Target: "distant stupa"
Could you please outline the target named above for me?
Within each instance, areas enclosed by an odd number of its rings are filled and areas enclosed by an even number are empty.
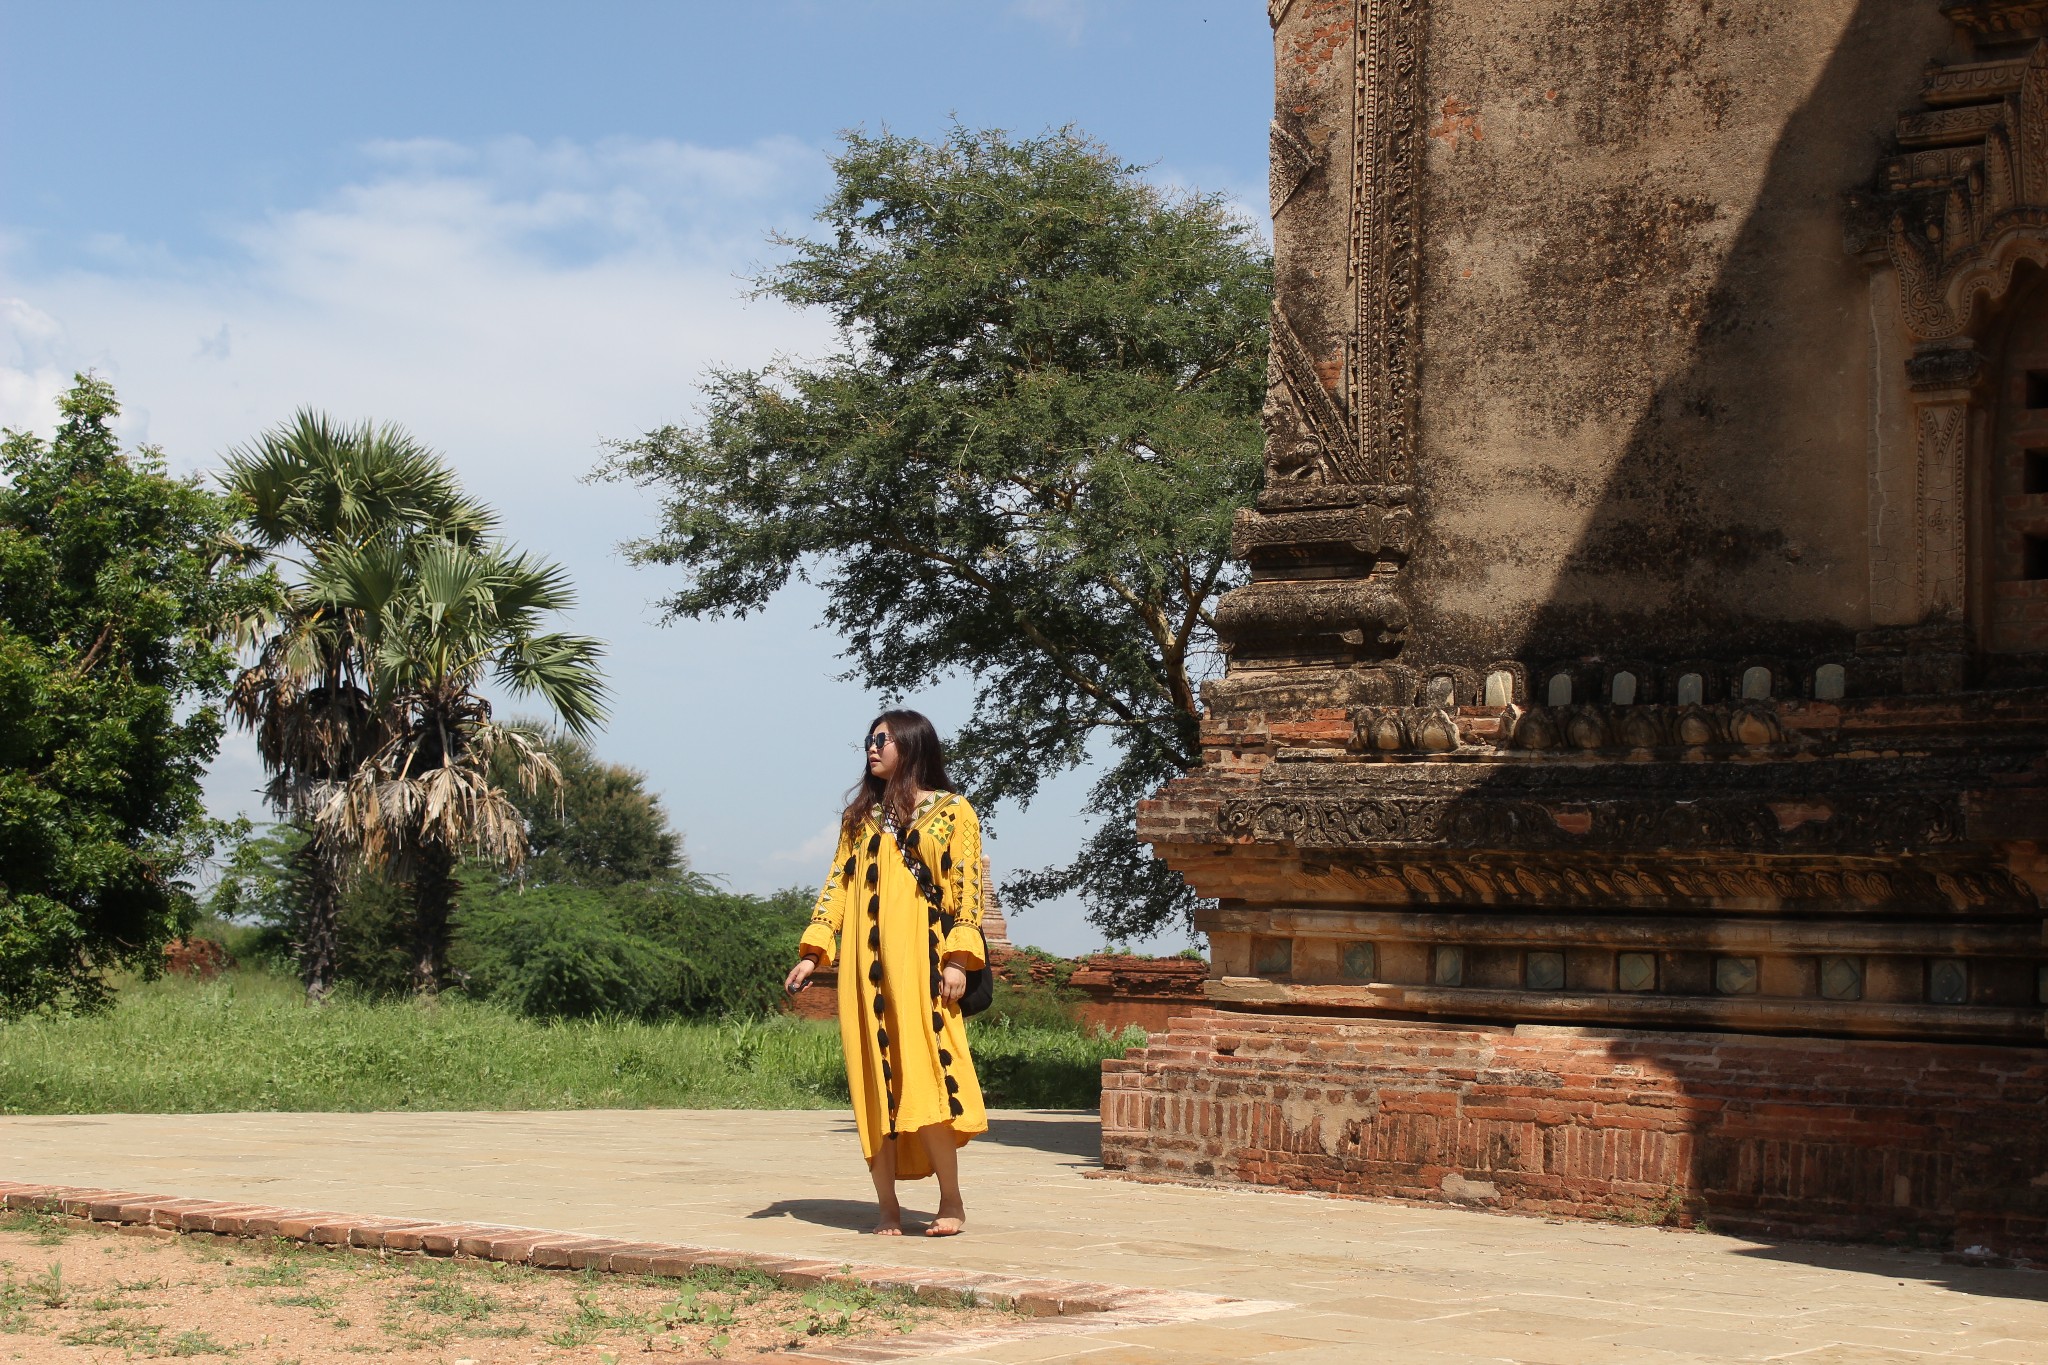
[[[1007,934],[1007,923],[1001,905],[989,859],[984,857],[981,864],[984,895],[981,929],[988,948],[988,959],[992,962],[1010,955],[1014,950]]]

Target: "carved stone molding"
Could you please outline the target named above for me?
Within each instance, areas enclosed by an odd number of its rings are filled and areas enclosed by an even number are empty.
[[[1271,374],[1266,419],[1269,470],[1272,476],[1316,482],[1364,483],[1356,451],[1357,440],[1352,417],[1325,384],[1312,355],[1289,320],[1283,305],[1277,299],[1271,313]]]
[[[1414,536],[1414,516],[1408,508],[1352,507],[1271,512],[1240,509],[1234,522],[1232,552],[1237,558],[1256,559],[1276,550],[1291,554],[1338,553],[1354,556],[1368,563],[1384,558],[1397,561],[1407,558]]]
[[[1316,793],[1269,792],[1225,801],[1218,810],[1216,830],[1223,839],[1287,844],[1302,849],[1359,850],[1408,847],[1516,851],[1583,849],[1650,854],[1737,851],[1762,854],[1927,852],[1956,840],[1963,820],[1956,798],[1910,793],[1858,794],[1805,805],[1762,797],[1697,797],[1685,801],[1621,799],[1563,803],[1472,794],[1461,797],[1334,796]]]
[[[1920,550],[1917,560],[1917,592],[1924,619],[1953,619],[1961,616],[1964,604],[1965,546],[1965,485],[1970,409],[1964,402],[1921,405],[1917,421],[1919,483],[1916,501]]]
[[[1984,374],[1985,364],[1982,354],[1972,346],[1924,347],[1906,362],[1911,386],[1916,391],[1967,389],[1974,386]]]
[[[1280,117],[1276,117],[1271,123],[1269,133],[1269,191],[1270,213],[1277,216],[1316,165],[1318,159],[1313,149],[1295,132],[1289,129]]]
[[[1633,860],[1625,856],[1593,857],[1581,853],[1568,857],[1526,855],[1509,862],[1467,858],[1457,862],[1419,858],[1346,860],[1342,867],[1350,879],[1380,884],[1391,893],[1378,903],[1433,905],[1534,905],[1608,911],[1633,906],[1707,907],[1734,902],[1778,901],[1822,907],[1849,906],[1919,911],[1994,912],[2025,919],[2039,910],[2031,891],[2002,869],[1986,867],[1931,870],[1896,866],[1861,868],[1791,866],[1747,867],[1676,865],[1668,859]]]
[[[2048,0],[1944,0],[1943,11],[1950,18],[1984,38],[1994,40],[2040,35],[2048,26]]]
[[[1345,196],[1345,306],[1325,308],[1311,333],[1302,333],[1284,283],[1273,314],[1275,378],[1267,413],[1269,481],[1392,485],[1410,481],[1415,456],[1417,299],[1420,254],[1417,191],[1423,131],[1420,40],[1424,19],[1424,0],[1351,0],[1350,80],[1317,89],[1315,107],[1325,127],[1341,118],[1340,100],[1348,105],[1348,158],[1331,151],[1346,180],[1330,189]],[[1269,192],[1276,221],[1325,157],[1315,139],[1303,132],[1302,116],[1283,99],[1270,128]],[[1275,228],[1283,282],[1302,257],[1326,258],[1337,244]],[[1285,28],[1293,5],[1274,2],[1268,9],[1277,31]]]
[[[1917,342],[1944,341],[1968,335],[1981,297],[1994,305],[2006,296],[2020,263],[2048,264],[2048,42],[2039,42],[2025,59],[1967,63],[1930,73],[1926,94],[1936,108],[1901,115],[1896,141],[1904,151],[1881,167],[1876,199],[1857,206],[1851,219],[1867,222],[1873,211],[1889,208],[1889,222],[1883,230],[1886,258],[1899,274],[1902,319]],[[1851,223],[1852,250],[1868,230]]]
[[[1420,253],[1418,190],[1424,124],[1420,38],[1425,16],[1422,0],[1356,0],[1357,96],[1354,107],[1351,225],[1348,264],[1356,306],[1352,376],[1359,463],[1371,481],[1408,483],[1415,457],[1417,298]]]
[[[1386,657],[1397,649],[1409,620],[1407,605],[1378,577],[1354,580],[1258,580],[1228,594],[1217,606],[1217,633],[1235,658],[1270,642],[1287,652],[1326,651],[1362,658]]]

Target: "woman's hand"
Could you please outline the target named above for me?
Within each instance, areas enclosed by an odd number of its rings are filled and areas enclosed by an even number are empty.
[[[961,967],[949,963],[943,967],[940,995],[943,1001],[950,1003],[957,1002],[963,997],[967,987],[967,974]]]
[[[793,996],[805,987],[816,966],[816,959],[805,955],[790,971],[785,981],[785,992]]]

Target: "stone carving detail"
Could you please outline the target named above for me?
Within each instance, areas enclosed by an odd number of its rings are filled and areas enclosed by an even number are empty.
[[[1737,850],[1762,853],[1920,851],[1956,841],[1962,817],[1955,801],[1905,793],[1829,797],[1824,816],[1793,819],[1802,811],[1764,797],[1698,797],[1682,802],[1659,800],[1544,801],[1471,795],[1346,797],[1317,794],[1272,793],[1226,800],[1217,811],[1218,832],[1227,839],[1323,849],[1358,849],[1435,846],[1469,850],[1545,850],[1594,849],[1645,853]]]
[[[1217,606],[1217,632],[1234,656],[1269,640],[1382,658],[1396,649],[1409,620],[1407,606],[1377,577],[1358,580],[1257,580],[1228,594]]]
[[[1351,554],[1369,562],[1380,559],[1405,560],[1411,550],[1414,533],[1414,515],[1408,507],[1399,505],[1389,508],[1373,506],[1264,512],[1246,508],[1238,511],[1233,524],[1232,555],[1238,558],[1258,558],[1275,549],[1299,552],[1325,551]]]
[[[1312,148],[1277,118],[1270,124],[1269,145],[1269,198],[1271,215],[1277,216],[1315,166],[1317,159]]]
[[[1275,477],[1323,482],[1360,482],[1351,417],[1325,385],[1311,355],[1277,300],[1271,313],[1271,360],[1266,422],[1269,444],[1269,469]],[[1285,403],[1276,411],[1276,401]]]
[[[1911,386],[1916,390],[1958,389],[1972,387],[1983,373],[1984,363],[1981,353],[1969,345],[1928,349],[1914,356],[1906,362]]]
[[[1924,405],[1919,412],[1918,461],[1918,526],[1920,542],[1916,578],[1917,596],[1924,613],[1938,617],[1953,617],[1961,613],[1964,600],[1964,486],[1969,410],[1964,404]]]
[[[1387,753],[1408,752],[1448,753],[1459,748],[1462,741],[1457,716],[1446,707],[1367,707],[1358,709],[1353,718],[1355,747],[1363,751]]]
[[[1618,905],[1768,899],[1818,903],[1841,902],[1908,907],[1922,912],[1944,901],[1956,911],[1990,907],[2024,913],[2033,903],[2032,893],[2003,870],[1990,868],[1951,872],[1892,867],[1884,870],[1844,870],[1836,868],[1673,868],[1667,863],[1591,862],[1581,854],[1568,859],[1529,858],[1510,866],[1431,862],[1363,860],[1350,865],[1360,878],[1405,885],[1410,901],[1468,904],[1530,903],[1611,909]]]
[[[1419,259],[1418,182],[1423,124],[1419,35],[1423,19],[1421,0],[1356,0],[1356,84],[1352,160],[1349,268],[1356,304],[1351,384],[1357,427],[1359,463],[1367,479],[1388,483],[1410,482],[1414,455],[1416,396],[1414,380]]]
[[[1969,471],[1983,465],[1980,440],[1985,344],[2022,263],[2048,266],[2048,0],[1949,0],[1942,7],[1981,48],[1974,60],[1930,67],[1922,92],[1929,107],[1900,116],[1896,134],[1897,152],[1879,165],[1874,192],[1852,197],[1844,242],[1870,263],[1889,262],[1895,272],[1897,317],[1915,348],[1905,364],[1915,403],[1913,441],[1872,444],[1870,582],[1874,620],[1887,626],[1958,621],[1982,612],[1983,604],[1970,602],[1969,541],[1991,542],[1967,528]],[[1872,303],[1888,309],[1889,288],[1878,282]]]
[[[1274,309],[1274,382],[1266,406],[1270,482],[1398,486],[1412,479],[1416,413],[1415,370],[1419,257],[1417,183],[1423,128],[1420,45],[1424,0],[1351,0],[1351,73],[1344,85],[1350,108],[1348,173],[1346,214],[1345,312],[1318,324],[1348,331],[1346,339],[1300,335],[1285,305]],[[1270,127],[1269,193],[1276,218],[1323,159],[1285,102]],[[1284,269],[1295,250],[1286,232],[1275,237]],[[1268,11],[1277,29],[1292,5],[1273,0]]]
[[[2013,37],[2040,36],[2043,29],[2048,27],[2048,4],[2041,0],[1944,0],[1943,10],[1948,17],[1972,30],[1984,38],[1994,40]]]
[[[1898,136],[1902,148],[1927,148],[1892,158],[1880,171],[1878,198],[1891,209],[1883,247],[1900,280],[1902,314],[1910,334],[1921,342],[1951,340],[1967,333],[1977,294],[2003,299],[2021,262],[2048,264],[2048,41],[2040,41],[2023,61],[1973,63],[1934,72],[1928,83],[1928,99],[1950,106],[1901,117]],[[1859,244],[1860,229],[1851,224],[1852,246]]]

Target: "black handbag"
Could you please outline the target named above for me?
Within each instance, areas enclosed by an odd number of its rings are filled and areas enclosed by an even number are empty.
[[[974,1017],[989,1008],[993,1001],[994,975],[987,957],[987,943],[984,937],[982,951],[982,965],[967,974],[967,988],[957,1005],[963,1017]],[[941,926],[945,935],[950,935],[958,919],[941,912]]]

